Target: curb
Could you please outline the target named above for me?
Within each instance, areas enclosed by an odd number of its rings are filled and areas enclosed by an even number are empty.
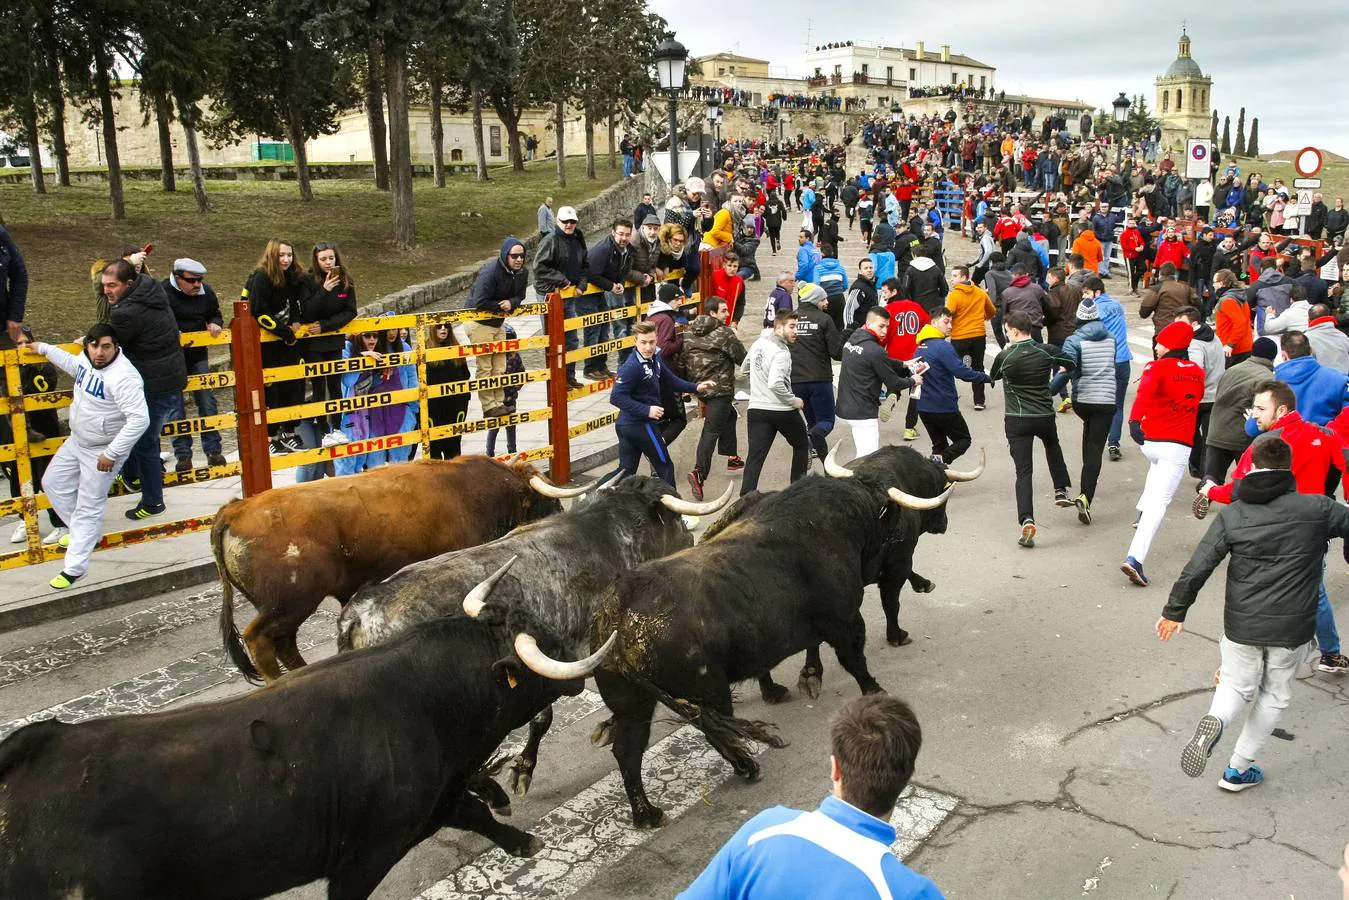
[[[0,610],[0,633],[68,618],[85,613],[104,609],[172,590],[209,583],[218,579],[214,560],[163,568],[141,576],[124,579],[116,583],[80,592],[60,594],[47,599],[36,600],[12,609]]]

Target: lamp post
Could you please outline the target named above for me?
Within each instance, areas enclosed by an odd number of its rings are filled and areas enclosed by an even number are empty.
[[[890,107],[891,120],[897,127],[903,120],[903,111],[901,106],[897,102]]]
[[[712,95],[707,101],[707,120],[713,139],[714,144],[712,156],[712,165],[717,168],[720,164],[719,126],[722,119],[721,100]]]
[[[654,54],[659,87],[667,94],[668,102],[669,127],[670,191],[679,180],[678,164],[678,92],[683,89],[687,56],[687,49],[674,38],[673,34],[668,34],[657,47]]]
[[[1120,170],[1122,163],[1122,154],[1124,135],[1124,126],[1132,102],[1121,91],[1117,98],[1112,101],[1113,115],[1117,125],[1117,152],[1116,169]]]

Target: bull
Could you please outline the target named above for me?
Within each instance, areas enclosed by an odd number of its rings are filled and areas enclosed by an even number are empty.
[[[325,877],[330,900],[365,899],[409,850],[444,826],[477,832],[515,856],[532,856],[543,846],[535,836],[495,820],[483,797],[506,813],[510,803],[484,772],[494,752],[507,735],[556,698],[578,693],[608,647],[580,661],[558,664],[552,677],[536,676],[514,658],[510,630],[460,617],[421,624],[378,648],[323,660],[269,686],[233,698],[153,714],[96,719],[75,725],[45,720],[17,730],[0,747],[0,897],[35,899],[159,900],[264,897]],[[555,653],[567,652],[536,622],[535,639]]]
[[[730,502],[731,488],[717,500],[694,502],[682,500],[658,479],[637,475],[577,502],[564,514],[524,526],[499,539],[483,545],[447,553],[406,566],[387,580],[361,588],[343,610],[338,625],[338,651],[372,646],[419,622],[459,612],[464,607],[476,614],[487,592],[521,610],[547,610],[550,629],[562,624],[571,633],[589,633],[592,613],[589,599],[602,593],[619,575],[641,563],[692,546],[693,542],[681,516],[710,514]],[[519,794],[527,792],[537,760],[539,743],[551,722],[551,710],[544,705],[522,752],[509,764],[512,789]],[[587,489],[539,488],[558,499],[576,496]]]
[[[609,590],[592,595],[590,615],[528,606],[527,613],[552,627],[554,635],[575,653],[578,647],[589,649],[601,633],[618,633],[618,644],[594,677],[613,716],[612,742],[637,827],[660,826],[665,815],[647,799],[640,774],[655,705],[661,702],[701,730],[711,744],[743,778],[758,778],[759,768],[747,743],[751,739],[782,747],[783,741],[765,723],[735,719],[731,694],[734,683],[761,676],[784,659],[823,641],[831,644],[841,664],[866,693],[882,690],[866,667],[864,622],[860,610],[864,586],[875,579],[890,545],[915,538],[919,520],[906,511],[931,512],[942,508],[954,485],[925,498],[897,489],[901,468],[923,461],[914,451],[896,448],[847,479],[807,477],[776,493],[747,497],[738,502],[696,547],[639,566],[623,574]],[[516,653],[533,671],[547,672],[553,663],[522,634],[516,640]],[[492,597],[475,612],[488,621],[511,621],[513,598]],[[577,627],[590,618],[590,628]]]
[[[272,681],[281,676],[280,662],[292,670],[306,665],[295,641],[298,629],[328,595],[344,605],[362,584],[389,576],[406,564],[495,539],[517,526],[561,511],[557,498],[539,492],[551,486],[527,463],[508,465],[488,457],[470,456],[447,461],[427,460],[381,468],[352,477],[294,485],[225,504],[217,514],[211,533],[211,544],[222,586],[221,637],[231,660],[250,682]],[[258,610],[241,639],[233,615],[233,593],[237,588]]]

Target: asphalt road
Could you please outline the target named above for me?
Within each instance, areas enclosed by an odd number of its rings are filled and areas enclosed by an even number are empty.
[[[896,810],[900,855],[954,898],[1312,898],[1337,894],[1335,873],[1348,832],[1339,819],[1346,781],[1342,741],[1349,715],[1346,679],[1318,674],[1297,682],[1291,707],[1262,760],[1267,782],[1236,796],[1215,786],[1235,735],[1225,738],[1204,778],[1192,780],[1179,771],[1179,752],[1208,703],[1221,627],[1221,570],[1202,595],[1181,638],[1162,646],[1151,631],[1172,581],[1207,525],[1189,516],[1188,480],[1163,524],[1147,565],[1152,587],[1132,587],[1120,571],[1146,463],[1131,445],[1123,462],[1105,464],[1092,527],[1082,527],[1071,510],[1056,510],[1039,454],[1036,502],[1041,531],[1035,550],[1018,548],[1010,462],[1001,433],[1002,395],[995,390],[985,413],[966,412],[976,436],[971,462],[986,448],[989,466],[982,479],[955,488],[947,535],[923,537],[914,567],[937,583],[930,595],[904,594],[902,622],[916,640],[907,648],[888,648],[874,589],[866,600],[869,663],[881,685],[914,704],[926,734],[912,793]],[[593,692],[561,703],[530,793],[515,801],[513,823],[543,837],[548,849],[534,860],[511,860],[476,836],[446,829],[414,850],[382,883],[377,898],[508,897],[652,898],[673,896],[693,879],[722,843],[752,814],[776,803],[811,809],[828,791],[828,719],[858,689],[827,653],[823,696],[767,708],[751,683],[740,691],[739,713],[776,722],[791,746],[761,752],[762,781],[744,784],[696,735],[663,721],[647,756],[647,789],[672,820],[658,831],[634,831],[609,752],[591,746],[588,735],[604,714]],[[248,689],[222,656],[215,622],[219,593],[214,588],[174,593],[0,637],[0,736],[27,719],[149,712],[217,699]],[[310,660],[333,653],[332,602],[301,633]],[[1346,572],[1334,549],[1327,578],[1331,596],[1347,623]],[[1076,477],[1080,429],[1075,416],[1057,418],[1071,469]],[[763,486],[779,488],[787,481],[787,449],[781,446],[771,458]],[[681,475],[689,469],[699,421],[674,447]],[[800,656],[780,665],[776,679],[794,686]],[[317,883],[283,894],[288,898],[321,898],[325,888]],[[883,438],[899,440],[901,422],[883,425]],[[709,482],[709,497],[724,488],[723,472]],[[243,605],[235,612],[242,627],[252,612]]]

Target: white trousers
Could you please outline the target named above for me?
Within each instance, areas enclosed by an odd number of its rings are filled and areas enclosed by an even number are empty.
[[[1289,705],[1293,682],[1299,666],[1307,660],[1313,649],[1312,642],[1292,649],[1287,648],[1245,645],[1231,641],[1224,635],[1220,640],[1221,670],[1209,712],[1221,720],[1225,728],[1229,727],[1249,705],[1253,704],[1234,749],[1234,756],[1253,761],[1277,724],[1282,713]]]
[[[53,508],[69,528],[70,544],[65,555],[63,569],[68,575],[81,576],[87,572],[90,555],[101,537],[109,490],[122,464],[116,464],[110,472],[100,472],[96,465],[102,450],[81,447],[72,439],[67,439],[54,455],[43,476],[42,485]]]
[[[1128,554],[1140,563],[1145,562],[1152,541],[1162,521],[1166,510],[1187,470],[1190,453],[1190,448],[1179,443],[1146,441],[1141,449],[1150,462],[1143,491],[1135,507],[1142,514],[1129,547]]]
[[[851,420],[839,418],[838,422],[849,426],[855,448],[855,459],[868,455],[876,451],[880,447],[879,426],[879,418],[874,418],[859,420]]]

